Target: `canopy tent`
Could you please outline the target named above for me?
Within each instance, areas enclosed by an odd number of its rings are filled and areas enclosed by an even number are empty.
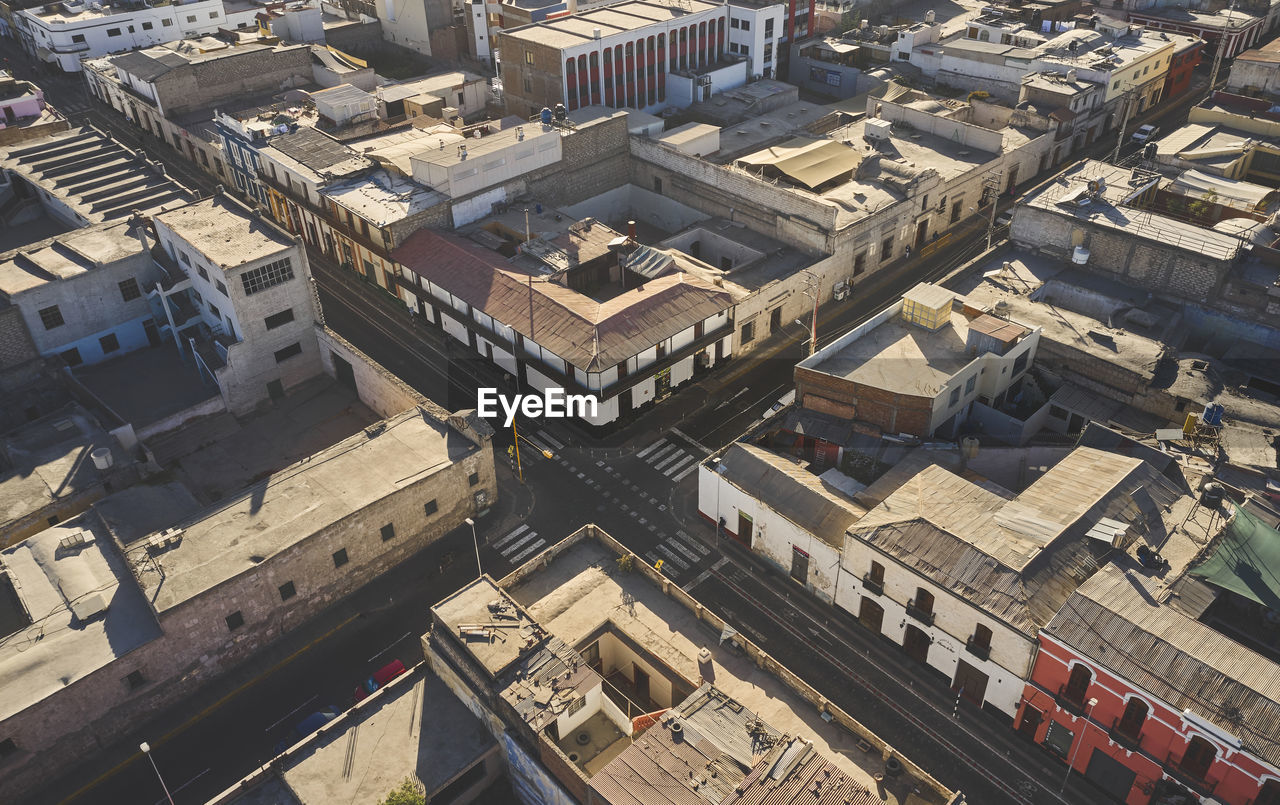
[[[814,191],[837,180],[850,178],[862,160],[860,154],[848,146],[834,140],[822,140],[804,137],[796,137],[784,143],[738,159],[739,164],[758,168],[768,175],[784,177],[795,183]]]
[[[1173,192],[1197,198],[1213,195],[1219,203],[1231,207],[1253,211],[1262,211],[1269,199],[1277,193],[1274,189],[1248,182],[1208,174],[1195,170],[1186,170],[1172,182],[1169,189]]]
[[[1190,575],[1201,578],[1214,586],[1236,593],[1280,613],[1280,533],[1256,516],[1235,505],[1235,516],[1226,528],[1222,541],[1214,552],[1201,564],[1190,571]]]

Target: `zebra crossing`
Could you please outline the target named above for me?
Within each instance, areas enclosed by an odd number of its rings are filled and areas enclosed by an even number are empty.
[[[686,572],[710,554],[710,549],[680,529],[674,536],[668,536],[645,555],[652,565],[661,559],[667,565],[672,565],[682,572]]]
[[[536,531],[530,529],[527,524],[523,524],[495,542],[491,546],[500,552],[503,557],[514,565],[518,564],[523,561],[546,544],[545,539],[539,537]]]
[[[668,438],[662,438],[635,454],[653,469],[676,484],[696,470],[699,465],[701,456],[696,449]]]

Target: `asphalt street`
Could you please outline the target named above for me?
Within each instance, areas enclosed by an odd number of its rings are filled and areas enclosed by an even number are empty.
[[[502,510],[477,523],[482,566],[497,578],[586,522],[595,522],[725,616],[823,692],[940,779],[978,803],[1059,802],[1053,780],[1065,771],[992,716],[964,705],[953,718],[947,681],[907,660],[899,648],[862,631],[837,612],[809,600],[783,577],[763,572],[752,559],[715,543],[714,530],[695,516],[697,468],[702,459],[746,429],[790,386],[793,362],[807,350],[805,329],[787,324],[772,358],[735,362],[680,391],[634,425],[609,439],[591,440],[564,425],[521,423],[523,484],[504,468]],[[427,628],[427,606],[475,576],[469,533],[456,533],[319,620],[325,628],[297,637],[299,644],[283,646],[260,669],[240,669],[243,683],[185,713],[167,714],[135,737],[149,741],[178,802],[200,802],[253,770],[296,719],[326,704],[347,705],[355,682],[392,657],[411,662],[421,654],[416,638]],[[492,366],[453,347],[447,337],[418,323],[390,297],[313,254],[312,265],[328,325],[427,396],[452,410],[475,407],[475,388],[504,382]],[[95,804],[158,802],[161,792],[135,741],[106,749],[86,769],[51,788],[38,801]],[[45,84],[52,102],[164,160],[177,179],[207,194],[214,182],[176,154],[88,100],[76,80],[30,75]],[[872,313],[921,279],[935,279],[976,254],[972,241],[934,259],[903,266],[893,280],[824,311],[819,344]],[[514,435],[495,422],[495,453],[505,466]],[[1096,803],[1094,792],[1067,788],[1067,802]],[[1184,106],[1157,110],[1161,120],[1186,112]]]

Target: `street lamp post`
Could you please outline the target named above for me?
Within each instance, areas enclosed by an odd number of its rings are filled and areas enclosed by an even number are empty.
[[[1060,796],[1064,793],[1080,747],[1083,742],[1084,734],[1087,729],[1090,722],[1089,717],[1091,711],[1098,703],[1098,698],[1090,698],[1087,703],[1084,715],[1084,723],[1081,729],[1081,733],[1073,748],[1062,787],[1060,790]]]
[[[473,534],[473,543],[475,547],[478,577],[483,575],[478,544],[478,537],[476,532],[475,521],[471,518],[466,518],[464,522],[470,526]]]
[[[139,749],[146,755],[150,762],[164,791],[166,797],[170,805],[174,805],[174,801],[163,779],[153,758],[150,753],[150,745],[146,742],[142,742]]]
[[[512,426],[514,453],[519,480],[522,484],[524,483],[521,459],[520,460],[519,444],[522,439],[538,450],[546,459],[554,459],[554,454],[550,451],[542,448],[534,442],[519,434],[513,418]]]

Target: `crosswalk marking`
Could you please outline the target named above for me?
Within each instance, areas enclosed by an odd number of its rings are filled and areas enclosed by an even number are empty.
[[[663,543],[675,549],[690,560],[690,562],[695,563],[699,561],[699,555],[695,553],[679,541],[669,538]]]
[[[549,434],[543,431],[536,431],[537,435],[543,439],[546,442],[550,444],[557,450],[563,450],[565,445]]]
[[[676,538],[685,544],[693,548],[704,556],[708,555],[711,551],[704,544],[688,535],[685,531],[677,531]]]
[[[636,455],[638,456],[636,457],[643,458],[654,449],[666,442],[666,439],[661,439],[647,447]]]
[[[668,445],[654,454],[645,461],[648,463],[653,464],[661,459],[668,454],[675,455],[674,451],[678,451],[678,446],[674,444],[668,444]]]
[[[530,528],[527,524],[523,524],[494,543],[494,548],[499,548]]]
[[[690,462],[696,460],[696,456],[689,455],[669,468],[664,474],[666,477],[670,477]]]
[[[653,464],[654,469],[661,472],[665,466],[671,462],[686,456],[684,452],[680,450],[676,450],[660,462]]]
[[[535,540],[539,540],[537,532],[530,530],[518,540],[502,550],[501,554],[505,557],[511,558],[513,554],[520,550],[524,546]]]
[[[535,439],[528,436],[521,436],[527,441],[532,444],[542,453],[552,453],[554,452]]]
[[[672,478],[672,481],[677,483],[701,466],[701,462],[695,461],[686,469]]]
[[[540,548],[545,545],[545,540],[539,539],[519,554],[509,559],[513,564],[517,564],[525,558],[533,553]]]
[[[664,544],[659,544],[654,548],[662,554],[669,561],[684,571],[689,570],[689,565],[672,551]]]

